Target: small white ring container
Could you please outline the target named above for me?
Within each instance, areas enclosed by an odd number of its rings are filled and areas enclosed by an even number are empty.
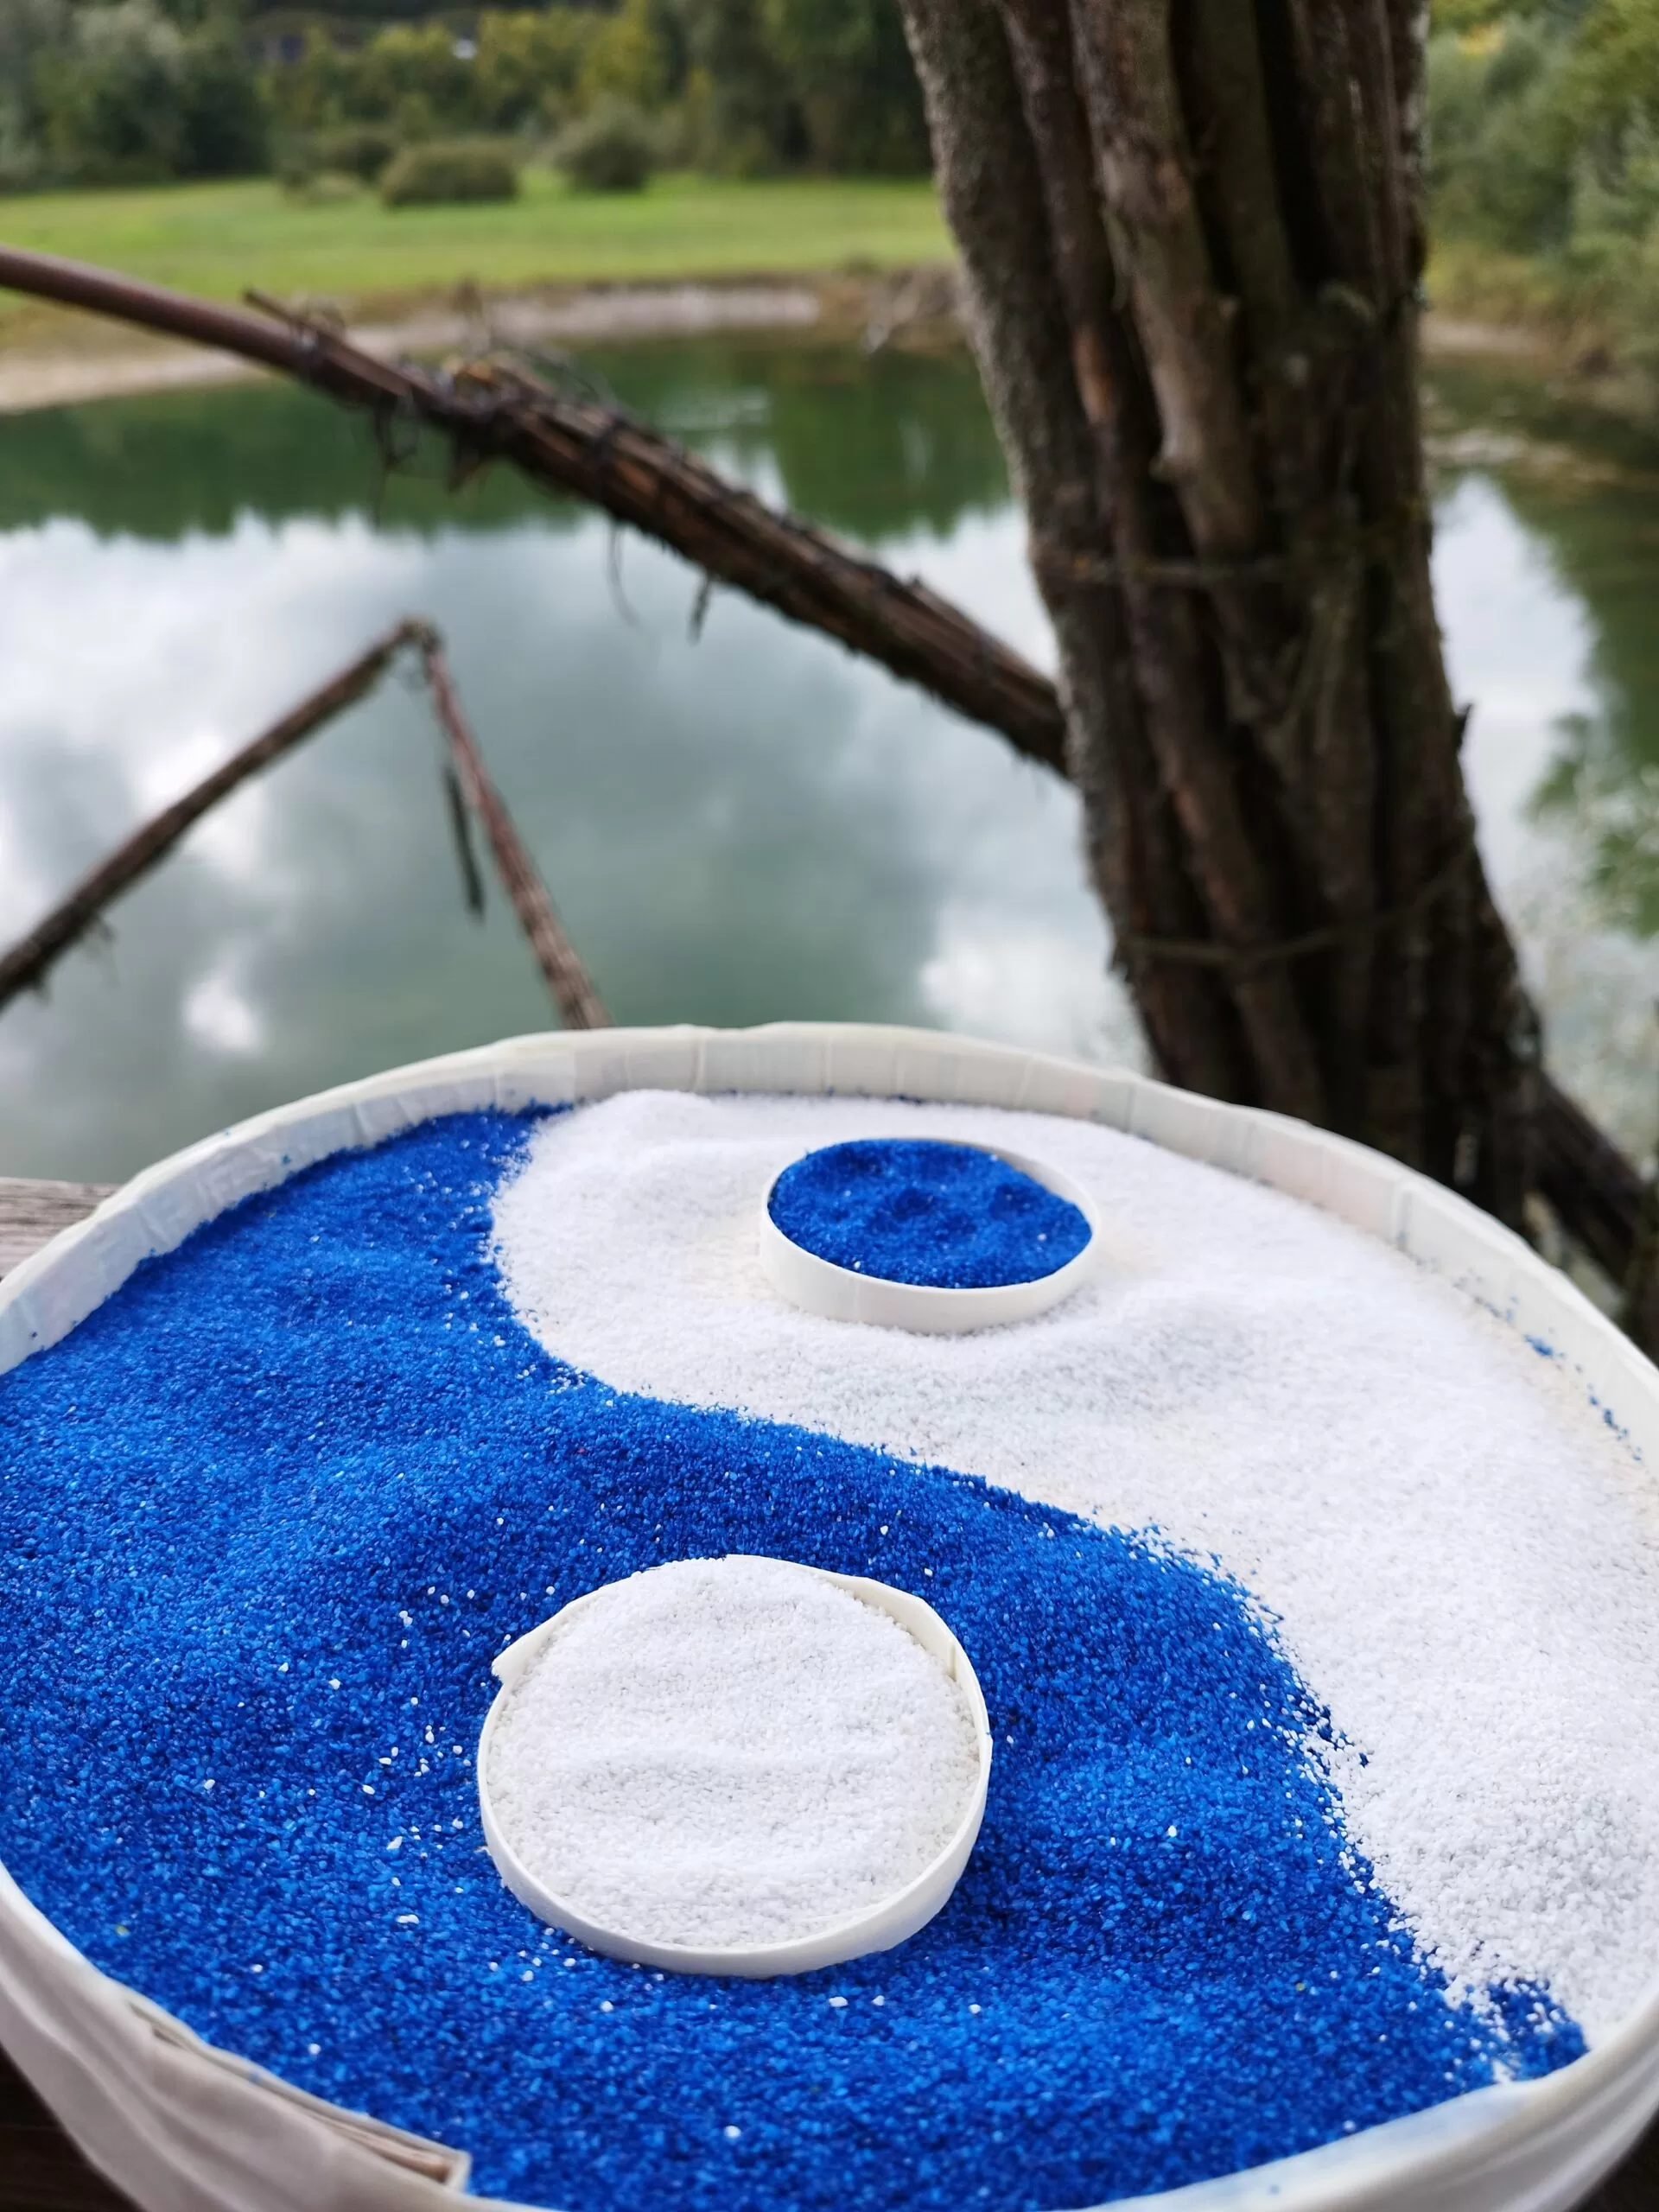
[[[757,1979],[805,1973],[891,1948],[914,1935],[944,1907],[964,1870],[982,1823],[992,1758],[992,1741],[982,1691],[963,1646],[937,1612],[921,1599],[880,1582],[789,1563],[840,1588],[897,1622],[963,1690],[975,1729],[978,1770],[960,1821],[946,1844],[921,1872],[871,1908],[798,1940],[768,1946],[701,1948],[646,1941],[595,1922],[541,1885],[512,1851],[494,1815],[489,1777],[494,1733],[520,1680],[532,1662],[611,1586],[607,1585],[568,1605],[499,1653],[492,1669],[502,1685],[485,1720],[475,1759],[485,1841],[507,1888],[537,1916],[604,1955],[683,1973]]]
[[[1021,1282],[980,1287],[954,1287],[906,1283],[849,1269],[812,1253],[787,1236],[772,1218],[770,1202],[782,1171],[766,1191],[760,1205],[759,1248],[761,1268],[774,1288],[800,1308],[825,1319],[888,1326],[920,1333],[961,1333],[1027,1320],[1050,1309],[1080,1287],[1095,1268],[1101,1224],[1093,1202],[1079,1185],[1047,1163],[999,1147],[951,1139],[930,1139],[991,1154],[1077,1208],[1089,1226],[1089,1239],[1076,1255],[1050,1274]]]

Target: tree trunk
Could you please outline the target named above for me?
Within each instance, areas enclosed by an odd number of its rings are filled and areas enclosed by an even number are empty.
[[[947,213],[964,261],[975,351],[1029,523],[1031,560],[1058,639],[1071,770],[1084,796],[1089,859],[1156,1057],[1177,1082],[1315,1119],[1418,1166],[1518,1224],[1536,1098],[1536,1032],[1476,852],[1429,579],[1430,531],[1417,402],[1417,290],[1423,254],[1419,135],[1422,26],[1418,0],[903,0]]]

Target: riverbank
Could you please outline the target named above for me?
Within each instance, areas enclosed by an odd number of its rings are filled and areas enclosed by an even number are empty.
[[[694,336],[724,330],[800,330],[870,345],[950,342],[960,335],[953,270],[947,262],[931,261],[874,273],[802,276],[779,270],[754,276],[646,283],[548,284],[493,295],[468,285],[373,302],[366,315],[346,325],[353,340],[383,357],[434,355],[497,345],[572,351],[599,342]],[[0,413],[14,413],[103,398],[232,382],[261,373],[234,356],[149,337],[118,323],[67,311],[43,309],[25,326],[14,328],[0,319]],[[1576,368],[1551,334],[1541,328],[1436,310],[1426,318],[1423,343],[1428,357],[1500,360],[1569,380],[1587,396],[1613,379]]]
[[[1649,432],[1659,425],[1659,375],[1638,331],[1629,326],[1628,304],[1615,289],[1539,260],[1503,254],[1455,240],[1435,249],[1427,288],[1433,305],[1425,326],[1426,351],[1528,365],[1548,384],[1554,396],[1588,414]]]
[[[506,206],[387,211],[367,192],[317,203],[291,199],[269,181],[16,197],[0,202],[0,235],[12,245],[86,260],[209,298],[238,299],[247,285],[340,319],[357,342],[381,355],[437,355],[495,344],[567,350],[620,340],[689,337],[723,330],[802,330],[867,344],[947,342],[958,334],[950,241],[926,180],[799,179],[755,183],[672,175],[639,194],[574,194],[546,171],[526,171],[524,199]],[[1423,334],[1426,355],[1510,363],[1586,411],[1648,427],[1659,421],[1659,391],[1648,368],[1623,360],[1603,323],[1567,309],[1529,265],[1452,248],[1435,256]],[[255,374],[245,362],[0,291],[0,414],[236,380]]]
[[[327,302],[349,321],[379,321],[467,283],[487,293],[517,293],[544,286],[657,284],[689,278],[728,281],[760,272],[816,277],[849,268],[873,272],[949,257],[949,240],[928,179],[811,177],[750,181],[679,174],[658,176],[639,193],[575,193],[550,170],[525,168],[512,202],[388,208],[366,188],[313,199],[286,193],[270,178],[0,198],[0,237],[13,246],[90,262],[210,299],[238,300],[249,284],[285,299]],[[49,310],[0,292],[0,344],[31,342]]]
[[[925,312],[950,264],[950,245],[928,179],[809,178],[747,181],[678,175],[657,178],[640,194],[575,194],[550,171],[526,169],[518,200],[499,205],[387,209],[366,190],[317,200],[290,196],[269,180],[15,196],[0,201],[0,236],[13,246],[88,262],[208,299],[239,300],[248,286],[339,319],[373,352],[432,353],[494,342],[558,348],[614,339],[685,335],[725,328],[823,327],[835,335],[916,321],[918,283]],[[0,290],[0,411],[231,380],[248,373],[243,364]]]
[[[945,262],[881,271],[801,277],[783,271],[760,276],[632,284],[545,285],[493,295],[469,283],[448,290],[378,302],[365,319],[347,323],[348,334],[366,350],[389,359],[509,346],[560,351],[620,340],[690,337],[725,330],[804,330],[868,346],[956,341],[955,274]],[[101,318],[52,309],[10,339],[0,322],[0,413],[16,413],[102,398],[232,382],[262,373],[235,356],[155,338]]]

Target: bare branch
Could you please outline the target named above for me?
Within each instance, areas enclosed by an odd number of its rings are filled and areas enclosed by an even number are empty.
[[[167,808],[146,823],[79,882],[51,913],[0,958],[0,1007],[29,987],[40,985],[55,962],[94,925],[106,907],[167,856],[194,823],[249,778],[285,754],[367,693],[398,652],[423,635],[422,625],[404,621],[385,634],[359,658]]]
[[[465,798],[483,823],[499,877],[567,1027],[588,1029],[610,1026],[610,1016],[561,923],[545,885],[502,799],[488,778],[480,751],[463,716],[436,632],[425,630],[418,641],[435,706]]]
[[[391,425],[424,423],[450,439],[466,466],[505,458],[547,486],[582,498],[683,556],[699,569],[918,683],[963,715],[1000,731],[1018,750],[1052,768],[1064,760],[1064,721],[1052,685],[1022,658],[925,588],[902,582],[810,525],[775,512],[634,418],[617,410],[559,393],[519,370],[488,361],[454,376],[379,360],[335,334],[292,317],[283,322],[192,298],[74,262],[0,245],[0,284],[216,347],[295,378]]]

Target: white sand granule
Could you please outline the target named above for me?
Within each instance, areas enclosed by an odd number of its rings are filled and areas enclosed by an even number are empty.
[[[895,1620],[803,1567],[768,1559],[677,1561],[610,1585],[537,1655],[505,1706],[492,1744],[487,1782],[499,1829],[520,1861],[548,1891],[607,1929],[642,1940],[712,1948],[775,1944],[811,1935],[876,1905],[925,1870],[957,1829],[977,1782],[976,1732],[961,1687]]]
[[[1594,2042],[1628,2011],[1659,1970],[1659,1491],[1564,1370],[1434,1274],[1309,1205],[1115,1132],[1058,1117],[878,1101],[631,1093],[548,1122],[495,1206],[499,1262],[514,1307],[547,1349],[617,1389],[793,1422],[963,1471],[1219,1562],[1280,1619],[1283,1647],[1345,1738],[1333,1757],[1350,1833],[1428,1954],[1455,1979],[1545,1980]],[[844,1325],[800,1313],[770,1288],[756,1258],[756,1212],[772,1176],[808,1147],[888,1133],[995,1142],[1052,1162],[1090,1192],[1103,1215],[1103,1263],[1085,1289],[1030,1324],[957,1338]]]

